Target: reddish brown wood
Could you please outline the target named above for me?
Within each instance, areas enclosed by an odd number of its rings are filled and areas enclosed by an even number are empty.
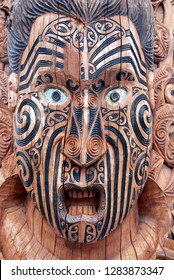
[[[136,53],[137,51],[129,36],[123,36],[126,29],[133,34],[139,49],[141,60],[146,61],[149,54],[142,51],[140,35],[131,19],[122,15],[112,15],[106,29],[100,29],[101,21],[95,29],[90,29],[88,45],[86,28],[90,26],[90,20],[79,19],[66,16],[66,20],[71,20],[69,24],[65,25],[65,19],[61,19],[61,13],[50,12],[37,18],[32,24],[30,32],[25,24],[13,27],[12,14],[8,19],[8,27],[12,26],[13,31],[21,27],[28,31],[20,34],[30,34],[27,45],[18,62],[22,66],[26,61],[26,66],[20,72],[16,71],[10,75],[8,88],[9,70],[6,45],[7,37],[5,23],[11,0],[7,0],[0,3],[0,160],[0,239],[1,259],[75,259],[79,260],[112,259],[174,259],[174,213],[174,124],[173,120],[174,112],[174,90],[173,37],[174,24],[171,20],[174,10],[173,1],[167,0],[157,0],[151,1],[154,9],[155,27],[154,62],[154,80],[150,66],[141,68],[147,73],[145,79],[138,69],[137,61],[132,54],[133,61],[141,79],[148,82],[147,102],[141,102],[146,106],[150,106],[153,112],[153,148],[151,153],[148,145],[146,149],[146,163],[142,170],[143,174],[149,172],[145,186],[141,183],[141,194],[137,193],[134,204],[130,199],[132,206],[123,220],[121,216],[120,226],[118,222],[121,211],[121,183],[123,179],[123,172],[118,172],[119,184],[117,198],[116,222],[111,233],[106,232],[100,241],[96,239],[95,215],[98,205],[97,192],[83,187],[94,184],[96,175],[104,189],[108,189],[108,181],[111,180],[111,206],[108,218],[109,222],[108,229],[111,225],[114,201],[114,181],[116,161],[111,144],[108,144],[106,135],[114,139],[119,151],[120,167],[124,161],[125,153],[120,137],[115,138],[112,130],[106,133],[106,126],[112,126],[113,115],[109,111],[114,110],[113,101],[109,96],[107,100],[103,98],[113,88],[127,89],[130,95],[133,88],[140,84],[136,77],[132,79],[133,68],[130,63],[123,62],[109,68],[104,65],[115,59],[130,56],[131,51],[122,47],[129,42]],[[67,190],[65,198],[71,224],[66,221],[63,225],[66,230],[62,230],[62,237],[57,226],[55,216],[55,189],[53,194],[53,184],[49,186],[49,193],[44,193],[44,180],[48,174],[50,183],[55,177],[54,166],[59,166],[56,181],[56,191],[63,185],[69,184],[70,179],[78,185],[80,192],[76,189]],[[97,54],[99,58],[101,53],[105,56],[104,61],[98,62],[103,68],[100,78],[89,78],[95,71],[94,66],[88,62],[105,38],[112,38],[109,31],[114,20],[124,28],[119,31],[115,32],[115,48],[122,48],[123,52],[106,56],[114,47],[108,42],[106,48]],[[26,101],[26,96],[39,108],[36,115],[29,103],[22,108],[23,112],[28,112],[32,118],[28,133],[27,128],[22,135],[14,131],[14,138],[17,151],[13,154],[13,115],[17,118],[17,112],[22,101]],[[130,130],[126,137],[126,145],[131,145],[132,151],[136,148],[137,158],[133,162],[131,151],[128,155],[128,160],[132,171],[140,175],[137,163],[140,156],[140,148],[144,149],[131,124],[132,118],[128,119]],[[49,87],[58,88],[65,93],[63,97],[71,99],[69,112],[65,108],[69,101],[65,100],[64,107],[50,103],[44,96],[46,91]],[[25,156],[23,163],[26,168],[31,164],[33,171],[33,183],[24,188],[18,176],[22,170],[19,162],[22,158],[16,153],[21,151]],[[89,108],[105,108],[95,112],[92,126],[94,127],[98,111],[100,115],[100,135],[88,130],[89,122]],[[62,130],[59,134],[51,147],[49,174],[45,173],[47,147],[52,134],[64,125],[67,131]],[[41,121],[37,129],[37,133],[28,144],[20,147],[18,140],[22,141],[27,138],[37,117],[41,111]],[[36,150],[31,149],[36,145],[37,135],[42,135],[45,122],[50,129],[44,136],[42,157]],[[73,117],[77,126],[78,121],[74,108],[79,111],[83,108],[82,124],[84,130],[78,130],[78,138],[73,131]],[[125,136],[121,123],[124,119],[125,112],[121,103],[118,107],[120,122],[118,126],[116,116],[113,127]],[[62,165],[53,165],[59,141],[61,145],[59,162],[67,161],[62,172]],[[131,107],[136,98],[136,92],[132,97],[124,100],[123,104],[128,106],[127,113],[133,117]],[[32,62],[39,48],[51,49],[52,56],[41,54]],[[107,199],[102,198],[101,206],[104,219],[107,215]],[[59,29],[53,23],[50,27],[54,31],[50,42],[47,25],[53,21],[59,23]],[[72,224],[72,217],[82,216],[91,217],[91,223],[86,217],[76,224]],[[41,203],[36,170],[40,173],[43,206]],[[41,61],[51,61],[51,66],[44,65],[35,72],[36,64]],[[28,55],[39,34],[40,41],[28,59]],[[58,219],[63,213],[63,205],[60,199],[59,204],[60,211],[56,212]],[[31,173],[27,171],[23,178],[23,184],[29,181]],[[25,126],[26,114],[21,123],[16,123],[19,130]],[[59,38],[67,46],[63,49],[60,43],[50,44]],[[101,80],[106,83],[101,93],[93,88],[102,86]],[[129,183],[129,168],[125,174],[125,185]],[[59,112],[64,109],[59,121],[53,111]],[[109,170],[105,168],[109,159],[106,155],[107,151],[110,155],[110,161]],[[116,82],[115,75],[120,72],[125,72]],[[147,89],[146,85],[141,86],[140,96]],[[10,52],[11,69],[15,69],[12,56]],[[138,193],[138,188],[133,175],[133,185]],[[16,60],[19,52],[9,42],[10,47],[16,51]],[[19,88],[28,83],[20,92],[21,96],[18,100]],[[148,1],[141,1],[145,11]],[[81,181],[76,179],[81,167]],[[83,5],[84,11],[89,8],[84,0]],[[46,117],[46,106],[50,111],[50,116]],[[93,183],[88,180],[94,171]],[[94,18],[98,14],[91,11],[90,16]],[[123,206],[123,213],[126,214],[126,202]],[[40,101],[34,93],[38,91],[40,95]],[[103,117],[107,109],[108,121]],[[126,187],[124,202],[128,194],[128,188]],[[54,230],[50,224],[50,216],[52,217]],[[102,233],[103,225],[98,231],[98,236]],[[48,209],[48,197],[50,201],[50,215]],[[38,148],[42,148],[42,143],[37,142]],[[19,21],[27,15],[19,16]],[[80,71],[84,72],[84,78],[80,75]],[[30,79],[33,71],[34,75],[30,84]],[[26,154],[26,149],[30,150],[30,155]],[[44,208],[46,220],[42,216]],[[100,38],[96,36],[97,32],[101,33]],[[144,26],[148,26],[150,22],[145,22]],[[62,32],[66,33],[66,37],[62,37]],[[62,173],[66,177],[62,182]],[[77,234],[79,243],[75,242]],[[126,7],[130,9],[128,0]],[[133,188],[131,188],[131,198],[133,194]],[[26,194],[26,190],[30,194],[31,198]],[[110,195],[106,191],[106,198]],[[79,64],[85,68],[80,69]],[[145,134],[141,128],[140,133]],[[80,48],[85,48],[83,53]],[[150,117],[148,112],[145,117]],[[22,78],[26,73],[26,79]],[[89,88],[92,92],[89,96]],[[56,58],[55,52],[59,53]]]

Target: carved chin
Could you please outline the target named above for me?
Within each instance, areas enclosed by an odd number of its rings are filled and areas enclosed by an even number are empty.
[[[101,228],[104,215],[106,202],[105,196],[105,191],[103,185],[94,185],[82,188],[73,184],[67,184],[59,188],[58,195],[58,210],[60,214],[61,224],[65,224],[67,233],[66,238],[71,241],[83,243],[87,243],[96,241],[99,229]]]

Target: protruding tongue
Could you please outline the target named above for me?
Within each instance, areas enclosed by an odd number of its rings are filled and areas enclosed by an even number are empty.
[[[67,213],[72,216],[87,215],[94,215],[98,212],[99,204],[99,194],[97,190],[91,190],[79,191],[76,189],[70,189],[65,191],[65,206],[66,204]]]

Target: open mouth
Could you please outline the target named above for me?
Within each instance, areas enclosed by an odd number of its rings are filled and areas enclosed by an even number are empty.
[[[105,209],[105,195],[104,188],[100,185],[96,185],[91,187],[81,188],[74,185],[64,185],[66,186],[60,188],[58,196],[59,196],[59,203],[58,201],[59,208],[62,218],[68,222],[76,222],[84,220],[90,222],[94,222],[92,223],[99,221],[103,217],[103,213]]]
[[[76,189],[71,190],[71,189],[65,191],[65,204],[67,211],[68,214],[73,216],[82,215],[80,214],[89,215],[95,215],[98,211],[99,206],[99,202],[100,192],[99,194],[98,190],[91,190],[79,191]]]

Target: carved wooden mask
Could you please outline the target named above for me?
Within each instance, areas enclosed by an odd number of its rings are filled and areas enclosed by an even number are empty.
[[[18,101],[15,113],[15,141],[16,161],[19,174],[24,186],[33,199],[42,214],[53,228],[63,237],[76,242],[87,243],[96,241],[105,237],[121,224],[140,194],[147,178],[149,165],[152,136],[152,117],[147,85],[147,69],[138,34],[132,22],[125,16],[117,16],[109,18],[102,18],[92,22],[88,25],[67,16],[49,13],[38,17],[33,25],[28,44],[21,58]]]

